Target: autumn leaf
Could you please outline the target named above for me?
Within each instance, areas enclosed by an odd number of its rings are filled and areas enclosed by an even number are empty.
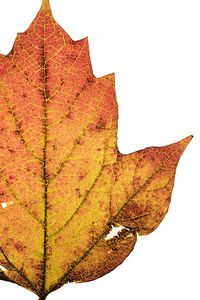
[[[94,77],[89,56],[88,40],[73,41],[65,31],[57,24],[53,18],[48,0],[43,0],[40,11],[26,32],[18,34],[12,50],[9,54],[0,56],[0,221],[0,279],[13,282],[32,291],[42,299],[65,283],[91,281],[106,274],[123,262],[133,249],[136,242],[137,234],[148,234],[156,229],[164,217],[169,207],[177,163],[179,159],[192,137],[184,139],[177,143],[163,147],[152,147],[127,155],[121,155],[117,148],[117,125],[118,115],[113,73],[101,78]],[[118,233],[112,235],[115,227]]]

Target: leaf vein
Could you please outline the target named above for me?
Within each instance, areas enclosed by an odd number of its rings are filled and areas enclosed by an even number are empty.
[[[91,246],[75,261],[64,275],[49,289],[48,293],[49,293],[56,289],[59,284],[67,281],[67,277],[73,270],[75,268],[85,259],[96,246],[109,232],[110,230],[110,223],[108,224],[106,224],[105,228],[102,233],[98,236],[96,238]],[[127,201],[123,204],[116,214],[113,216],[112,221],[113,222],[116,220],[120,213],[124,208],[140,191],[148,182],[150,179],[154,177],[156,173],[157,173],[161,170],[163,166],[167,161],[173,157],[173,155],[180,149],[178,149],[170,155],[152,174],[138,190],[129,197]]]
[[[48,127],[51,127],[62,123],[63,120],[66,119],[67,116],[72,112],[74,107],[78,101],[80,97],[86,88],[86,87],[88,83],[87,81],[81,88],[81,91],[77,97],[75,97],[75,99],[71,105],[68,111],[63,115],[59,121],[49,125]]]
[[[76,142],[77,141],[74,145],[66,158],[60,165],[57,170],[51,178],[49,179],[48,184],[49,185],[60,173],[65,166],[76,149],[88,128],[88,127],[92,122],[94,118],[105,95],[107,91],[109,85],[107,85],[107,87],[96,107],[92,114],[90,119],[86,126],[83,130],[80,136],[76,138]]]
[[[75,216],[79,210],[83,205],[84,203],[87,199],[89,195],[99,178],[102,172],[104,165],[105,160],[105,156],[108,145],[108,139],[106,139],[104,148],[104,152],[103,159],[100,170],[99,171],[93,182],[88,190],[85,194],[82,200],[69,219],[55,232],[48,237],[51,238],[53,237],[62,231],[66,226],[66,225],[70,223],[70,222]]]
[[[42,70],[44,68],[36,61],[35,60],[28,52],[23,45],[20,35],[19,34],[20,43],[19,41],[20,45],[20,46],[23,51],[34,63],[34,64]]]
[[[37,155],[31,148],[26,140],[25,141],[24,135],[20,128],[19,123],[15,116],[12,105],[11,104],[4,90],[2,82],[0,82],[0,86],[3,92],[4,96],[4,98],[8,106],[10,113],[11,111],[12,118],[16,127],[18,132],[21,139],[21,140],[26,147],[27,149],[33,157],[37,160],[41,162],[41,160]]]
[[[60,83],[55,89],[53,93],[48,97],[47,102],[51,100],[50,99],[54,97],[59,90],[61,86],[62,86],[65,81],[65,80],[67,77],[67,76],[70,72],[77,60],[81,54],[85,46],[86,42],[86,40],[83,44],[83,45],[79,53],[71,66],[66,72],[63,78]]]
[[[15,63],[13,60],[13,66],[17,67],[16,68],[19,72],[19,73],[23,74],[26,78],[33,86],[42,91],[44,90],[38,86],[33,80],[32,81],[26,73],[25,75],[25,72],[20,69]]]
[[[34,291],[38,294],[38,290],[37,289],[33,284],[23,272],[17,268],[15,266],[8,258],[3,249],[0,246],[0,252],[2,253],[11,269],[12,269],[18,273],[29,285],[32,289]]]
[[[25,209],[31,217],[32,217],[40,224],[44,225],[44,224],[38,217],[33,214],[32,213],[21,200],[17,195],[16,193],[7,180],[4,176],[2,170],[0,170],[0,175],[4,183],[9,189],[14,198],[18,201],[19,205]]]

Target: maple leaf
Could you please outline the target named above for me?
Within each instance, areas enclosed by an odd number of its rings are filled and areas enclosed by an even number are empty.
[[[26,32],[18,34],[12,50],[9,54],[0,56],[0,195],[0,279],[16,283],[30,290],[43,299],[51,292],[69,282],[84,282],[96,279],[109,272],[123,262],[133,249],[136,242],[137,234],[148,234],[157,228],[168,210],[178,160],[192,137],[187,138],[169,146],[148,148],[128,155],[121,155],[117,148],[117,125],[118,115],[114,84],[114,73],[100,78],[94,77],[89,56],[88,40],[73,41],[54,20],[50,8],[49,1],[43,0],[41,8],[35,19]],[[118,234],[110,235],[114,227],[118,229]]]

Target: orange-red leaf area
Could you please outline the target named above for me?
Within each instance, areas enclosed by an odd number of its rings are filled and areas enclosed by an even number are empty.
[[[30,290],[43,299],[51,292],[68,282],[81,282],[93,280],[109,272],[124,261],[133,249],[136,242],[136,234],[148,234],[158,227],[169,207],[177,163],[191,137],[165,147],[152,147],[127,155],[120,154],[117,148],[117,125],[118,115],[114,83],[114,73],[100,78],[94,77],[89,56],[88,39],[73,41],[54,20],[47,0],[43,0],[40,11],[26,32],[18,34],[12,50],[9,54],[0,56],[0,237],[0,279],[14,282]],[[113,227],[124,226],[115,237],[106,238]]]

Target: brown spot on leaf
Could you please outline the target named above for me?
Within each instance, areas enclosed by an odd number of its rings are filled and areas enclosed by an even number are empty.
[[[76,191],[79,198],[82,196],[82,195],[79,188],[77,188]]]
[[[23,251],[25,248],[25,246],[20,242],[18,242],[14,244],[15,249],[19,252]]]
[[[105,130],[106,126],[105,122],[101,119],[100,119],[97,124],[96,127],[97,130],[100,131]]]
[[[28,74],[29,73],[25,72],[24,73],[26,77],[26,80],[30,80],[28,78]]]
[[[87,80],[88,84],[91,84],[95,82],[94,77],[88,77]]]
[[[18,135],[20,134],[20,131],[19,130],[15,130],[15,134]]]
[[[8,148],[8,151],[13,154],[13,153],[17,152],[15,150]]]
[[[21,120],[19,123],[18,121],[18,127],[21,128],[23,123]]]
[[[67,118],[71,120],[73,120],[73,117],[71,112],[67,114],[66,117]]]

